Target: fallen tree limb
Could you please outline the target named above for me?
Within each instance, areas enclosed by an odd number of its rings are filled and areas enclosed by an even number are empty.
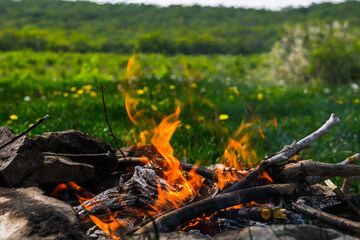
[[[289,196],[294,195],[298,189],[290,184],[273,184],[271,185],[261,186],[232,192],[205,199],[182,207],[164,215],[149,223],[137,231],[136,234],[140,234],[146,232],[150,232],[154,231],[154,226],[155,224],[159,232],[167,232],[174,231],[179,226],[191,220],[216,211],[219,211],[226,208],[253,201],[261,202],[267,200],[272,197]]]
[[[339,165],[343,165],[356,164],[356,162],[360,160],[360,153],[357,153],[352,156],[347,158],[343,161],[337,164]],[[311,185],[325,181],[325,180],[329,178],[325,176],[306,176],[306,178],[305,180]]]
[[[39,120],[34,124],[29,127],[29,128],[22,132],[18,134],[13,138],[11,139],[7,142],[0,146],[0,150],[1,149],[16,141],[18,139],[24,135],[29,132],[40,124],[50,116],[48,115],[45,116]]]
[[[321,220],[328,224],[338,228],[344,231],[353,233],[358,234],[360,233],[360,222],[357,222],[353,221],[340,217],[321,211],[315,209],[305,205],[297,203],[292,203],[292,207],[298,212],[305,214],[312,218],[316,218]]]
[[[348,194],[350,193],[350,189],[353,182],[360,179],[360,176],[355,176],[357,177],[349,177],[345,178],[342,186],[342,189],[341,189],[344,194]]]
[[[333,113],[324,125],[323,125],[317,130],[311,134],[297,142],[295,142],[289,146],[285,146],[284,149],[265,160],[249,174],[245,177],[230,187],[221,192],[220,194],[226,193],[242,189],[248,187],[251,182],[258,177],[259,171],[261,167],[265,171],[271,167],[280,163],[288,160],[302,150],[310,146],[310,144],[314,142],[322,136],[323,136],[333,127],[340,123],[340,119]]]
[[[343,177],[356,176],[360,176],[360,166],[354,165],[337,164],[333,164],[318,162],[310,160],[304,160],[306,161],[301,161],[295,164],[285,167],[281,172],[284,176],[284,178],[288,178],[289,175],[297,175],[301,174],[303,176],[323,176],[329,178],[338,176]]]

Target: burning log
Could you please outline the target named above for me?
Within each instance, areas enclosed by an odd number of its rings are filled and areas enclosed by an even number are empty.
[[[292,143],[290,146],[286,146],[279,152],[274,154],[270,157],[265,160],[249,174],[245,177],[230,187],[219,193],[222,194],[242,189],[247,188],[251,182],[255,180],[258,177],[260,168],[261,169],[262,167],[265,171],[271,167],[275,166],[280,163],[287,161],[292,157],[302,150],[310,146],[310,144],[314,142],[318,139],[323,136],[332,128],[340,123],[340,119],[334,114],[331,115],[327,122],[323,125],[316,131],[297,142]]]
[[[299,203],[292,203],[292,206],[296,211],[306,215],[312,218],[316,218],[323,221],[328,224],[343,230],[344,231],[349,232],[355,234],[359,234],[360,232],[360,222],[356,222],[331,214],[327,213]]]
[[[212,213],[223,209],[241,204],[247,203],[252,201],[261,202],[268,200],[270,198],[275,197],[294,196],[298,189],[294,186],[290,184],[274,184],[263,186],[250,188],[219,195],[214,197],[205,199],[182,207],[164,215],[158,218],[137,231],[136,234],[141,234],[141,233],[154,231],[154,224],[158,232],[166,232],[173,231],[180,225],[195,218],[200,217],[204,214]]]
[[[180,161],[179,162],[182,169],[183,170],[189,172],[193,169],[194,169],[196,173],[212,181],[217,181],[217,174],[213,171],[209,169],[199,166],[184,162]],[[148,158],[143,156],[144,157],[122,157],[118,158],[119,164],[127,166],[132,165],[145,165],[147,162],[152,161]],[[164,158],[160,156],[159,157],[155,157],[154,161],[161,166],[162,166],[164,162]]]

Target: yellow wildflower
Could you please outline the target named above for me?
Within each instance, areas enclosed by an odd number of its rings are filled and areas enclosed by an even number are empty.
[[[204,116],[200,116],[196,119],[200,122],[201,122],[205,120]]]
[[[9,125],[13,122],[10,120],[9,120],[7,121],[7,125]]]
[[[74,92],[78,89],[76,87],[72,87],[71,86],[70,91]]]
[[[143,90],[145,92],[146,92],[150,89],[148,87],[144,87]]]
[[[92,89],[92,85],[86,85],[82,86],[82,90],[83,89],[87,91],[90,91]]]
[[[143,95],[144,94],[144,90],[140,89],[138,90],[137,91],[138,96],[139,95]]]
[[[183,127],[186,127],[184,128],[188,130],[191,129],[191,126],[187,124]]]
[[[79,98],[79,95],[77,93],[73,95],[73,98]]]
[[[35,124],[31,123],[27,126],[30,127],[34,125]]]
[[[169,86],[170,90],[174,90],[175,89],[175,85],[171,85]]]
[[[190,86],[192,88],[197,88],[197,84],[195,83],[191,83]]]
[[[13,120],[18,120],[18,116],[14,114],[12,114],[11,116],[10,114],[10,119]]]
[[[94,91],[90,92],[90,96],[92,97],[96,97],[97,96],[96,92],[92,92]]]
[[[340,106],[341,105],[344,103],[342,100],[338,100],[337,102]]]
[[[353,102],[357,104],[360,102],[360,101],[357,97],[356,100],[355,98]]]
[[[158,108],[154,105],[152,105],[150,106],[153,111],[158,111]]]
[[[69,95],[66,91],[64,94],[63,92],[63,97],[68,97]]]
[[[85,90],[81,89],[77,91],[77,94],[81,95],[82,93],[83,95],[84,91]]]
[[[226,114],[220,114],[219,119],[220,120],[225,120],[229,118],[230,117]]]
[[[263,98],[263,94],[262,93],[258,93],[257,96],[257,98],[260,102]]]

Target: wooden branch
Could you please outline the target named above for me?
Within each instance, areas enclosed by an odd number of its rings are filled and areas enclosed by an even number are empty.
[[[360,179],[360,176],[355,176],[357,177],[349,177],[345,178],[342,186],[342,189],[341,189],[344,194],[348,194],[350,193],[350,189],[353,182]]]
[[[72,157],[80,157],[78,158],[87,157],[111,157],[110,151],[106,152],[108,153],[89,154],[66,154],[60,153],[46,152],[42,152],[43,155],[53,156],[57,156]]]
[[[292,203],[292,207],[298,212],[307,215],[312,218],[316,218],[321,220],[328,224],[338,228],[344,231],[353,233],[358,234],[360,233],[360,222],[357,222],[353,221],[340,217],[321,211],[315,209],[305,205],[297,203]]]
[[[324,181],[330,177],[324,176],[306,176],[306,181],[311,185],[323,182]],[[352,156],[347,158],[343,161],[337,164],[338,165],[346,165],[353,164],[360,160],[360,154],[358,153],[357,153]]]
[[[284,149],[265,160],[249,174],[245,177],[220,193],[221,194],[243,189],[249,186],[250,183],[258,177],[258,174],[261,168],[265,171],[271,167],[287,160],[296,154],[300,151],[308,147],[312,143],[318,139],[323,136],[333,127],[340,123],[340,119],[334,114],[331,114],[330,118],[326,123],[313,133],[304,138],[298,142],[295,142],[289,146],[285,146]]]
[[[290,158],[295,155],[302,150],[309,147],[311,143],[315,142],[317,140],[321,137],[325,135],[331,128],[337,125],[341,122],[339,118],[333,113],[324,125],[323,125],[317,130],[311,134],[302,139],[298,142],[295,142],[289,146],[286,146],[284,149],[273,156],[263,161],[267,164],[275,165],[288,160]]]
[[[358,176],[356,177],[349,177],[345,178],[341,189],[344,194],[346,194],[350,193],[350,189],[353,182],[359,179],[360,179],[360,177]],[[348,158],[348,162],[350,162],[350,164],[356,164],[358,160],[359,162],[360,156],[360,154],[358,153],[352,156],[353,157]]]
[[[296,189],[292,184],[273,184],[263,186],[250,188],[216,196],[214,197],[205,199],[179,208],[158,218],[137,231],[136,234],[140,234],[146,232],[150,232],[154,231],[154,223],[157,227],[158,231],[163,232],[167,232],[174,231],[179,226],[193,219],[203,216],[203,214],[207,214],[222,210],[223,209],[252,201],[261,202],[265,201],[272,197],[288,196],[295,195]]]
[[[301,161],[295,164],[288,166],[283,169],[281,173],[285,176],[286,179],[289,175],[297,175],[301,174],[303,176],[324,176],[328,178],[339,176],[343,177],[356,176],[360,176],[360,166],[355,165],[333,164],[318,162],[310,160],[304,160],[306,161]]]
[[[122,155],[124,156],[124,154],[121,149],[113,132],[111,126],[109,122],[107,113],[105,100],[104,93],[104,88],[107,86],[103,87],[102,82],[102,81],[100,82],[101,86],[101,90],[103,106],[105,117],[106,122],[108,126],[112,137],[114,142]]]
[[[45,116],[38,121],[27,129],[19,134],[18,134],[10,140],[2,145],[0,146],[0,150],[1,149],[16,141],[18,139],[24,135],[29,132],[40,124],[50,116],[48,115]]]

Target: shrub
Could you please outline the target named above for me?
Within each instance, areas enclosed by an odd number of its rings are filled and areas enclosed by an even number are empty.
[[[298,26],[292,29],[288,29],[286,34],[281,41],[274,45],[270,54],[271,77],[279,83],[296,84],[313,83],[319,81],[325,84],[337,85],[360,81],[360,61],[358,60],[360,56],[360,41],[358,33],[349,31],[347,23],[342,24],[335,22],[330,25],[316,26],[305,28]]]

